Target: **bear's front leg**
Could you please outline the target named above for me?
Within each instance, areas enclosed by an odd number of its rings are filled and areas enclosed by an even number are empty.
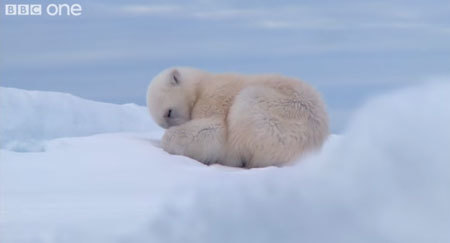
[[[226,131],[224,122],[221,119],[211,118],[200,119],[192,120],[181,125],[172,127],[167,130],[166,131],[162,139],[162,148],[169,153],[179,155],[187,156],[208,165],[209,164],[217,163],[225,160],[226,153],[225,148]]]

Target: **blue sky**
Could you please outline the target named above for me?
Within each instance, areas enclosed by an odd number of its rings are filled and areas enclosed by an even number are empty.
[[[330,111],[333,131],[341,130],[352,111],[370,96],[389,90],[449,75],[450,71],[450,6],[447,1],[225,1],[210,0],[186,1],[42,1],[42,4],[55,3],[79,3],[83,8],[83,16],[75,17],[25,16],[4,16],[4,3],[26,3],[31,1],[10,1],[2,1],[2,10],[0,17],[0,85],[20,88],[68,92],[85,98],[107,102],[144,104],[145,90],[152,77],[164,68],[177,65],[192,66],[214,72],[279,73],[300,78],[313,85],[323,94]]]

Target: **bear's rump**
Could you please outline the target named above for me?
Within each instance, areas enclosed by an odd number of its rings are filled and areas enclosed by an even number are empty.
[[[228,131],[228,143],[230,151],[234,156],[238,156],[247,167],[261,167],[269,165],[280,164],[286,163],[302,152],[307,147],[308,133],[307,110],[296,97],[288,96],[271,87],[259,85],[246,87],[236,96],[232,106],[230,108],[227,119]]]

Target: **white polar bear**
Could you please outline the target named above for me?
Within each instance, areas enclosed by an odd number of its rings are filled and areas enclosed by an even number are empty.
[[[159,125],[167,129],[162,139],[162,146],[164,150],[172,154],[185,155],[206,164],[218,163],[229,166],[253,168],[253,167],[278,166],[289,162],[308,151],[320,148],[328,134],[328,118],[324,104],[319,95],[312,87],[296,79],[275,75],[214,74],[195,69],[183,67],[165,69],[153,79],[148,88],[147,95],[147,103],[150,114]]]

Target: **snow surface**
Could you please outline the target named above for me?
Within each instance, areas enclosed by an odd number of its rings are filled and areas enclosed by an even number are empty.
[[[61,137],[84,136],[100,133],[128,131],[149,131],[157,127],[146,112],[146,108],[132,104],[118,105],[86,100],[69,94],[55,92],[29,91],[12,88],[0,87],[0,112],[1,116],[0,123],[0,147],[18,151],[42,150],[42,141],[49,139]]]
[[[6,89],[0,89],[0,135],[2,143],[0,154],[0,243],[29,242],[48,243],[111,242],[357,242],[450,242],[450,83],[442,82],[423,85],[390,93],[374,98],[356,112],[346,131],[340,136],[331,136],[320,153],[314,154],[291,166],[280,168],[272,167],[248,170],[215,166],[205,166],[191,159],[167,154],[158,145],[162,131],[148,124],[148,118],[144,108],[131,105],[120,106],[89,101],[63,94]]]

